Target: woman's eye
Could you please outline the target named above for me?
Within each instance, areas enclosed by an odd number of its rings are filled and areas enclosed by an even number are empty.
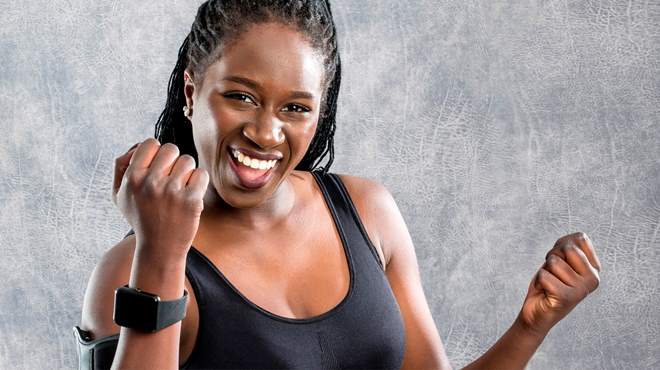
[[[230,94],[226,94],[225,96],[231,99],[239,100],[239,101],[251,104],[254,104],[254,100],[248,95],[240,93],[232,93]]]
[[[294,112],[301,113],[308,112],[311,110],[310,109],[301,105],[295,104],[290,104],[284,108],[284,111],[289,112]]]

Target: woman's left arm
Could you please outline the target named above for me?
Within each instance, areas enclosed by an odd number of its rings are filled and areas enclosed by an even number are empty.
[[[522,309],[513,324],[489,350],[464,369],[524,369],[529,360],[552,327],[598,286],[601,266],[589,238],[583,233],[575,233],[560,238],[546,256],[546,260],[530,283]],[[402,369],[452,369],[428,305],[421,282],[415,250],[407,227],[393,197],[385,187],[373,181],[349,177],[355,190],[356,206],[363,210],[361,217],[371,224],[372,236],[380,245],[386,258],[386,274],[401,311],[406,329],[406,343]]]
[[[546,260],[529,284],[528,291],[522,308],[510,329],[481,357],[464,369],[524,369],[527,363],[552,327],[564,317],[581,301],[598,287],[600,281],[599,274],[601,266],[592,244],[587,235],[581,231],[559,238],[554,246],[546,255]]]

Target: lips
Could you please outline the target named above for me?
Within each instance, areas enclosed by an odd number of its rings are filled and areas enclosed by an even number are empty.
[[[267,170],[256,169],[246,166],[238,161],[231,153],[231,149],[228,145],[227,149],[227,153],[230,159],[229,162],[230,166],[240,185],[248,189],[256,189],[262,187],[269,182],[273,175],[273,170],[280,164],[276,162],[275,166]]]
[[[251,158],[256,158],[256,159],[269,161],[270,160],[278,160],[282,158],[282,155],[279,153],[258,153],[254,151],[245,148],[237,147],[229,147],[229,151],[232,152],[235,150],[237,150]]]

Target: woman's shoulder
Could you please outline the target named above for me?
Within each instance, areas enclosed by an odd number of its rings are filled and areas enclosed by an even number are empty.
[[[385,186],[376,180],[364,177],[348,174],[330,171],[328,173],[338,176],[349,192],[352,199],[359,201],[363,199],[376,199],[379,197],[391,196],[389,192]],[[306,180],[311,182],[313,179],[311,171],[296,171],[300,175],[304,174],[307,175]]]
[[[376,180],[364,177],[354,175],[339,173],[335,173],[342,181],[350,192],[351,189],[357,196],[364,197],[372,197],[382,196],[388,191],[385,186]]]
[[[385,185],[376,180],[364,177],[349,174],[333,172],[341,181],[344,185],[363,225],[370,239],[379,252],[383,266],[386,266],[392,253],[383,241],[384,229],[386,226],[383,222],[384,217],[384,212],[392,212],[393,197]]]
[[[389,201],[392,197],[392,196],[386,186],[376,180],[365,177],[342,173],[331,172],[339,178],[349,194],[350,197],[354,204],[361,209],[364,209],[365,213],[372,213],[373,209],[382,204]]]
[[[375,180],[361,177],[343,174],[338,174],[347,189],[364,224],[372,240],[377,242],[378,248],[383,252],[384,266],[389,264],[393,255],[398,254],[395,250],[411,240],[408,229],[402,214],[394,197],[386,186]]]

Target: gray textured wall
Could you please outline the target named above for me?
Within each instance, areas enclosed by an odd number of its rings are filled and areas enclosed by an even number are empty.
[[[481,355],[509,326],[521,306],[528,283],[556,238],[579,229],[590,234],[603,264],[601,287],[552,330],[530,363],[529,369],[660,369],[660,250],[660,3],[656,1],[503,1],[343,1],[333,1],[345,71],[341,96],[334,171],[370,177],[384,183],[396,197],[416,245],[425,290],[440,333],[455,368]],[[0,233],[2,240],[0,307],[0,369],[73,368],[77,363],[70,327],[79,322],[83,293],[92,268],[103,252],[121,237],[128,227],[110,200],[113,158],[153,132],[153,125],[164,103],[166,85],[179,46],[189,28],[199,2],[42,0],[25,2],[3,1],[0,7],[0,63],[0,106],[4,117],[0,122]]]

